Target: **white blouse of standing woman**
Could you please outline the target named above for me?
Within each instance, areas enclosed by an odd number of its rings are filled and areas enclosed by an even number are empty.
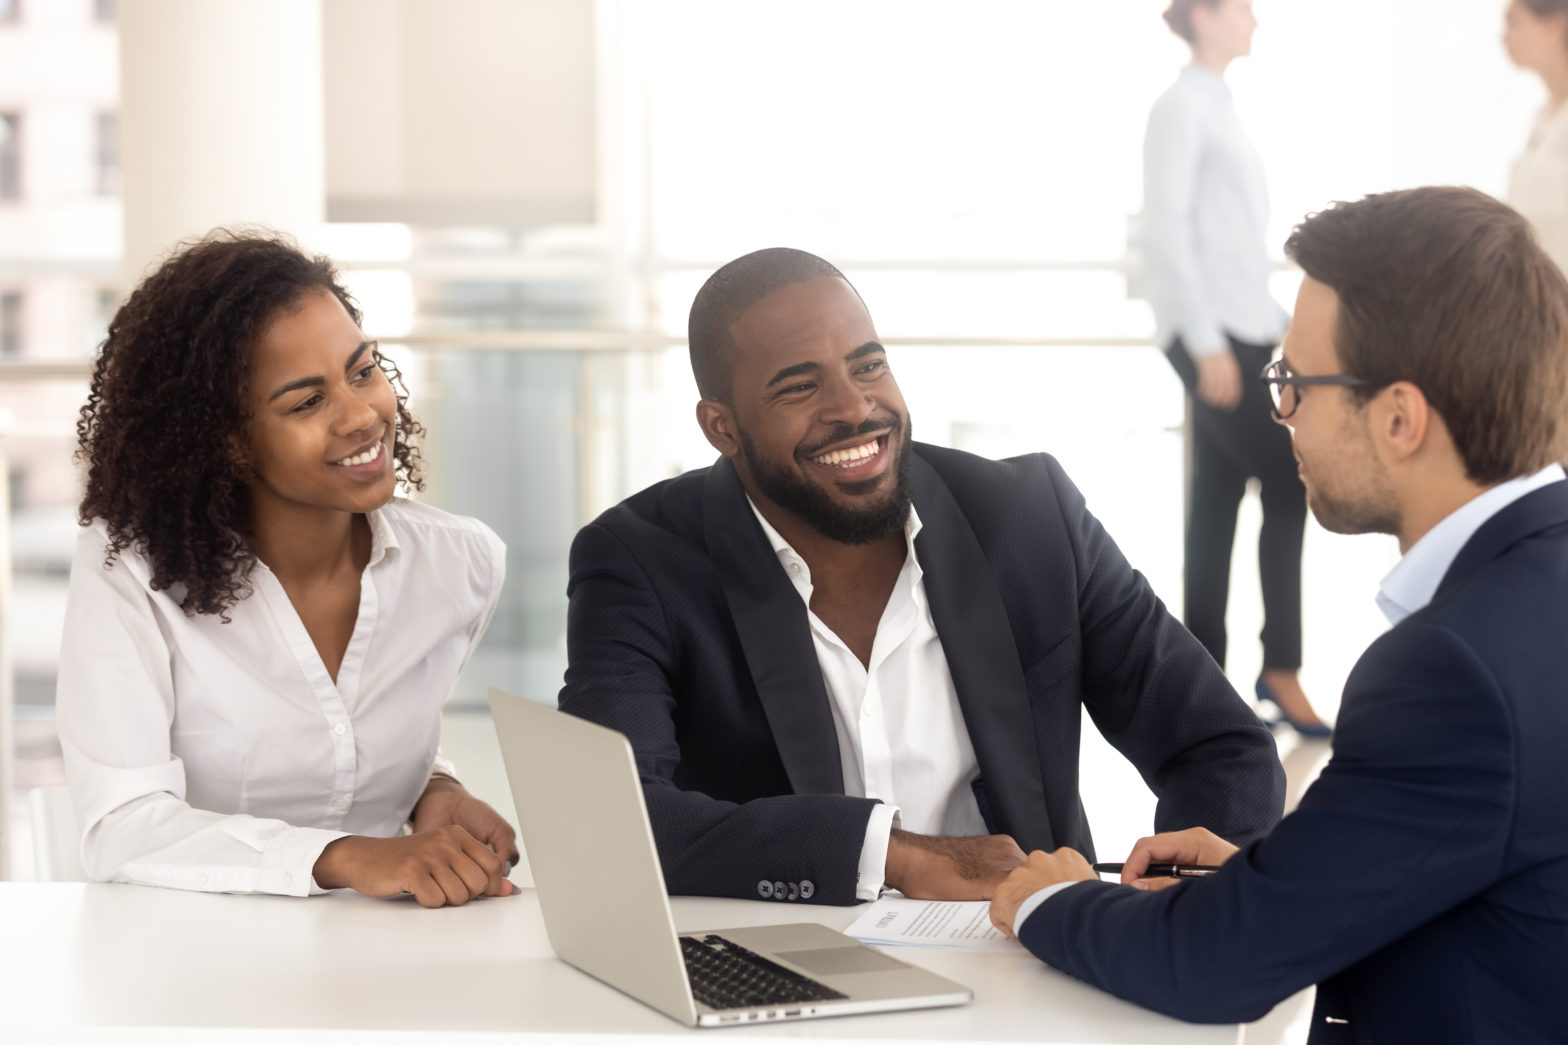
[[[1145,232],[1150,298],[1161,327],[1157,340],[1162,344],[1178,331],[1197,369],[1196,393],[1208,406],[1233,410],[1241,401],[1243,376],[1226,340],[1225,320],[1256,341],[1276,340],[1285,323],[1284,314],[1266,294],[1253,294],[1254,285],[1266,286],[1270,263],[1263,239],[1268,197],[1260,160],[1235,119],[1223,79],[1233,61],[1250,55],[1257,23],[1251,0],[1221,0],[1190,5],[1192,63],[1175,88],[1162,97],[1151,117],[1145,151]],[[1203,164],[1198,153],[1209,136],[1221,143],[1228,165],[1218,169]],[[1216,93],[1224,100],[1200,106],[1193,99]],[[1196,242],[1190,225],[1206,223],[1203,242]],[[1204,119],[1223,123],[1219,128],[1204,128]]]

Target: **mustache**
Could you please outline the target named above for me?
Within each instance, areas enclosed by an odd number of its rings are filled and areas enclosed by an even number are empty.
[[[817,443],[813,448],[801,451],[799,456],[810,457],[815,456],[828,447],[858,435],[870,434],[876,432],[887,431],[890,437],[896,437],[902,431],[903,423],[897,415],[890,413],[880,416],[871,416],[857,426],[844,423],[834,426],[832,432]]]

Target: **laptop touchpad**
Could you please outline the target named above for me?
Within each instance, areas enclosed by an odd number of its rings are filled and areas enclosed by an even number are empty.
[[[778,956],[818,975],[836,975],[909,969],[906,964],[865,946],[840,946],[827,948],[776,952]]]

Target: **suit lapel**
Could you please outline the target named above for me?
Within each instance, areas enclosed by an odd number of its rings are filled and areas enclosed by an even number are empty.
[[[723,458],[709,470],[704,487],[704,531],[707,547],[718,574],[749,670],[793,790],[798,794],[843,794],[842,768],[830,706],[802,601],[757,522],[731,462]]]
[[[1056,848],[1046,809],[1045,792],[1025,682],[1007,614],[991,568],[970,525],[948,487],[929,464],[915,454],[911,462],[912,495],[923,526],[915,541],[929,605],[986,787],[985,794],[996,830],[1012,834],[1023,848]]]
[[[1481,525],[1461,549],[1445,574],[1434,596],[1435,600],[1503,554],[1516,543],[1550,527],[1568,523],[1568,481],[1559,481],[1535,490],[1506,506]]]

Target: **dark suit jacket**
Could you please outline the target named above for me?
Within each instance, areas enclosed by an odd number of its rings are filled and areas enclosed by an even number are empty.
[[[724,461],[651,487],[610,510],[580,531],[572,547],[567,671],[560,707],[625,733],[634,746],[668,889],[675,893],[794,899],[803,891],[817,903],[852,904],[871,800],[845,796],[833,721],[803,602],[754,517],[732,464]],[[1216,824],[1245,838],[1257,837],[1278,821],[1284,780],[1271,737],[1196,641],[1168,613],[1099,525],[1057,463],[1045,454],[999,462],[916,443],[910,473],[913,501],[924,526],[915,541],[929,603],[982,775],[976,790],[988,823],[1027,849],[1068,845],[1093,852],[1077,784],[1081,707],[1087,708],[1100,731],[1133,762],[1158,798],[1157,829]]]
[[[1312,1042],[1568,1042],[1568,687],[1562,674],[1568,626],[1568,482],[1559,482],[1521,498],[1486,522],[1458,554],[1429,606],[1400,623],[1369,647],[1347,680],[1331,761],[1300,803],[1271,836],[1238,853],[1217,876],[1150,895],[1100,882],[1074,886],[1047,900],[1023,925],[1022,942],[1046,961],[1120,996],[1188,1020],[1225,1022],[1254,1019],[1296,990],[1320,982]]]

